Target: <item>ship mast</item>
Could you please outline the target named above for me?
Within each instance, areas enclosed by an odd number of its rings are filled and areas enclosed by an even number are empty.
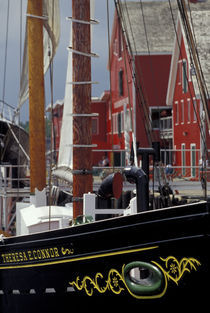
[[[91,93],[91,54],[90,31],[90,0],[72,0],[72,47],[73,85],[73,217],[75,218],[79,215],[83,215],[83,204],[82,200],[83,194],[92,191],[92,152],[91,148],[92,142]]]
[[[27,30],[28,50],[29,72],[29,124],[30,130],[29,134],[30,140],[30,183],[31,193],[34,194],[36,188],[41,191],[46,187],[46,174],[45,151],[45,131],[44,108],[44,84],[43,61],[43,23],[42,0],[28,0],[27,19]]]

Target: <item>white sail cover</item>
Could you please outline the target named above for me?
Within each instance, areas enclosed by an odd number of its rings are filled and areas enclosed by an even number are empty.
[[[72,90],[72,54],[69,50],[68,55],[67,71],[66,78],[65,92],[64,103],[63,114],[61,132],[60,139],[59,154],[57,168],[53,174],[60,178],[61,178],[70,182],[72,181],[72,175],[70,169],[72,169],[73,161],[73,151],[72,147],[73,141],[72,127],[73,123],[72,114],[72,103],[73,99]],[[72,28],[71,26],[69,46],[72,46]]]
[[[47,18],[44,21],[43,38],[44,52],[44,73],[46,73],[51,61],[55,54],[59,42],[60,34],[60,17],[59,0],[43,0],[43,16]],[[25,34],[24,52],[20,86],[19,101],[17,111],[19,111],[21,107],[28,98],[29,94],[28,81],[28,64],[27,41],[27,37]],[[27,33],[27,24],[26,26],[26,35]],[[50,55],[48,54],[50,50]]]
[[[73,98],[72,91],[72,53],[69,49],[68,60],[65,91],[64,104],[62,124],[61,131],[60,142],[58,162],[56,170],[54,170],[54,175],[69,182],[73,181],[71,170],[73,167],[73,137],[72,124],[73,126],[72,109]],[[93,19],[94,17],[95,0],[90,0],[91,9],[90,18]],[[73,47],[72,46],[72,26],[70,32],[70,41],[69,46]],[[91,33],[92,31],[92,25],[91,27]]]

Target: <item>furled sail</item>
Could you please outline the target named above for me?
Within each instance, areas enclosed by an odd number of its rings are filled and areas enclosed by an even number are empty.
[[[44,55],[44,73],[46,73],[51,61],[55,54],[58,46],[60,35],[60,17],[59,0],[53,0],[55,1],[47,0],[43,0],[43,16],[44,24],[43,33]],[[28,81],[28,63],[27,40],[27,36],[25,36],[24,52],[20,86],[19,101],[17,109],[17,114],[21,107],[28,98],[29,94]],[[26,33],[27,31],[27,25],[26,27]],[[33,18],[38,18],[37,16]]]
[[[72,112],[73,114],[72,107],[73,100],[72,89],[72,51],[69,49],[68,60],[65,91],[63,115],[61,131],[60,142],[58,162],[57,167],[53,173],[57,177],[72,183],[73,179],[73,176],[71,171],[73,167],[73,134],[72,129],[73,121]],[[93,21],[95,4],[95,0],[90,0],[91,10],[91,15],[90,17]],[[70,41],[69,46],[72,47],[72,31],[70,31]],[[91,33],[92,31],[92,25],[91,27]]]
[[[59,154],[57,167],[54,171],[53,174],[60,178],[65,180],[72,183],[72,175],[71,171],[73,163],[73,151],[72,146],[73,142],[72,127],[73,123],[72,112],[72,104],[73,100],[72,89],[72,54],[69,50],[68,55],[67,71],[66,78],[65,92],[64,103],[63,114],[61,132],[60,139]],[[72,28],[71,26],[69,46],[72,46]]]

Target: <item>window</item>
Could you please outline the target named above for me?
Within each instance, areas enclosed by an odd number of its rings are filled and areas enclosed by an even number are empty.
[[[113,133],[116,134],[117,132],[118,127],[117,120],[117,114],[115,114],[117,113],[113,114]]]
[[[125,112],[121,111],[121,131],[123,134],[124,130],[124,113]]]
[[[125,118],[124,123],[125,121],[125,130],[128,131],[132,131],[131,119],[130,112],[132,116],[132,110],[131,108],[131,113],[129,109],[127,109],[125,114]]]
[[[119,152],[114,152],[114,166],[125,166],[125,152],[123,151]]]
[[[175,108],[176,116],[175,123],[178,124],[179,122],[179,103],[177,100],[175,103]]]
[[[114,55],[117,55],[117,46],[118,42],[117,44],[117,38],[115,38],[113,46],[113,51]]]
[[[181,59],[178,63],[178,85],[181,85],[182,83],[182,61]]]
[[[195,177],[196,175],[196,144],[191,144],[191,177]]]
[[[186,174],[186,166],[185,168],[186,164],[186,157],[185,144],[182,144],[181,147],[181,153],[182,167],[182,175],[185,176]]]
[[[122,112],[114,113],[113,116],[113,132],[114,134],[118,134],[120,137],[121,135],[124,131],[124,120],[123,116],[124,118],[123,110]]]
[[[195,98],[193,100],[193,120],[196,121],[197,121],[197,102]]]
[[[98,135],[99,132],[98,127],[98,118],[97,117],[93,117],[92,120],[92,134],[94,135]]]
[[[152,124],[152,128],[155,129],[155,128],[158,129],[160,128],[160,109],[152,108],[150,108],[150,116]]]
[[[118,136],[121,137],[122,127],[121,113],[119,113],[117,114],[118,126]]]
[[[184,123],[184,100],[181,100],[181,123]]]
[[[123,70],[121,69],[118,74],[119,78],[118,77],[119,89],[119,96],[123,96]]]
[[[191,101],[189,98],[187,101],[187,111],[188,109],[187,115],[188,123],[190,123],[191,119]]]
[[[188,82],[187,67],[187,62],[188,61],[184,60],[182,62],[182,71],[183,69],[182,78],[182,89],[183,93],[187,93],[188,89]]]

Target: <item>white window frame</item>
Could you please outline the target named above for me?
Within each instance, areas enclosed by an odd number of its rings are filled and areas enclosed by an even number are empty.
[[[191,121],[191,100],[189,97],[187,100],[187,122],[190,123]]]
[[[194,143],[190,144],[190,154],[191,170],[191,177],[194,178],[196,177],[196,167],[195,169],[196,163],[196,145],[197,144]],[[195,153],[195,157],[194,164],[193,163],[193,153]]]
[[[185,118],[184,102],[184,101],[185,100],[181,100],[181,113],[180,111],[181,115],[181,124],[184,124]]]
[[[96,133],[92,134],[95,135],[99,135],[99,118],[97,117],[92,117],[92,122],[93,120],[96,121]]]
[[[182,175],[185,176],[186,176],[186,147],[185,143],[182,143],[181,146],[181,157],[182,171]]]
[[[197,117],[198,111],[197,102],[196,98],[193,98],[193,122],[196,123],[197,121]]]
[[[188,64],[186,59],[183,59],[182,62],[182,93],[185,94],[188,92]],[[185,64],[186,65],[185,72],[184,70]],[[185,88],[184,83],[185,85],[186,83],[186,91]]]
[[[182,67],[182,60],[179,60],[178,63],[178,85],[182,85],[182,70],[183,72]]]
[[[177,126],[179,123],[179,102],[177,101],[175,101],[176,112],[175,123]]]

